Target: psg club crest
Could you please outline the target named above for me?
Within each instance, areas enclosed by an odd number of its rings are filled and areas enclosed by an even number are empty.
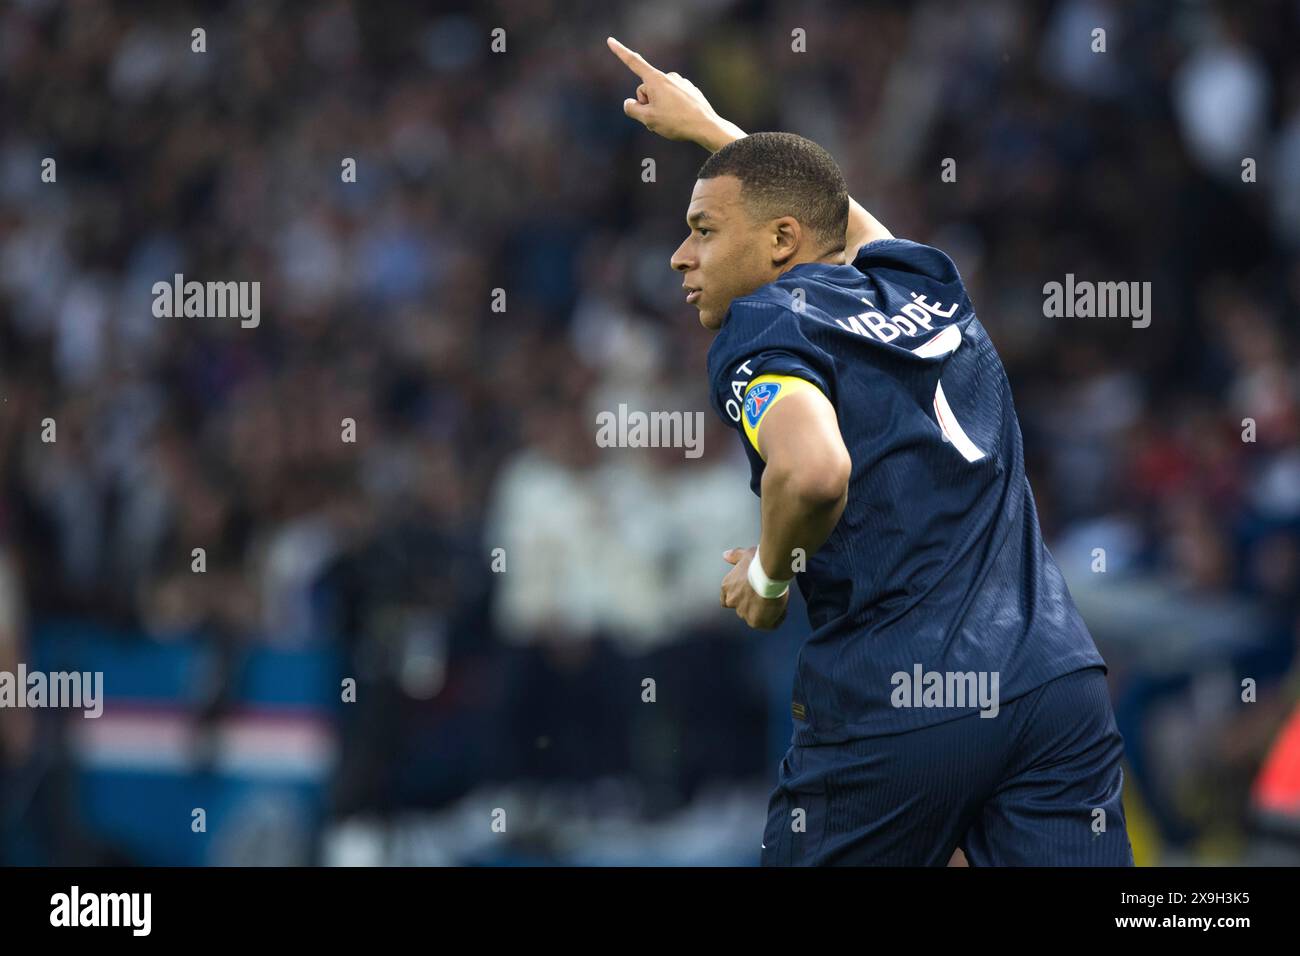
[[[744,408],[748,423],[751,428],[756,426],[764,411],[779,392],[782,385],[769,382],[757,385],[750,389],[746,395]]]

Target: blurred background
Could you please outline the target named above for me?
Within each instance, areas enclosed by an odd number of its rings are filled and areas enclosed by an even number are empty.
[[[0,669],[103,671],[105,711],[0,710],[0,861],[11,864],[755,864],[775,769],[789,741],[792,665],[807,624],[799,606],[777,634],[748,632],[716,604],[724,549],[756,542],[758,510],[739,443],[708,408],[704,357],[710,342],[668,267],[703,150],[657,139],[621,114],[636,82],[603,46],[608,33],[695,81],[722,114],[748,130],[786,129],[818,140],[840,160],[853,194],[896,234],[940,246],[956,260],[1013,382],[1043,528],[1105,658],[1128,755],[1126,801],[1139,864],[1293,862],[1300,858],[1300,374],[1300,2],[779,2],[226,3],[14,0],[0,9]],[[261,282],[261,325],[217,318],[154,318],[152,285],[173,277]],[[597,447],[595,415],[618,407],[705,412],[704,451]],[[1043,285],[1078,279],[1152,282],[1152,321],[1043,317]],[[43,158],[57,160],[57,182],[40,181]]]

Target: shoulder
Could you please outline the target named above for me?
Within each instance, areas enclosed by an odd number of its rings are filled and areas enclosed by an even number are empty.
[[[796,310],[796,301],[790,289],[782,285],[780,277],[750,294],[733,299],[723,331],[730,326],[733,331],[750,327],[755,323],[769,323],[796,319],[798,314]]]
[[[895,237],[871,242],[858,247],[851,264],[860,271],[879,269],[918,274],[940,282],[960,281],[959,271],[950,256],[937,248],[906,239]]]
[[[734,300],[727,318],[709,350],[708,367],[713,405],[726,420],[739,424],[741,404],[745,401],[748,385],[764,374],[798,378],[810,383],[833,401],[835,393],[836,368],[834,358],[823,346],[812,319],[770,294],[770,286],[758,293]],[[763,390],[755,401],[761,405]]]
[[[814,342],[815,330],[807,312],[796,307],[797,297],[777,283],[772,283],[755,293],[735,299],[709,351],[709,369],[712,374],[718,374],[729,366],[768,352],[788,352],[819,360],[824,358],[823,349]]]
[[[710,367],[732,353],[744,352],[759,343],[788,333],[794,321],[793,310],[772,293],[770,285],[757,292],[733,300],[710,349]]]

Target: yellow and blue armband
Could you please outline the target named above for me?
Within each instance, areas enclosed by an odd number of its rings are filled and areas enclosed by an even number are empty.
[[[764,417],[773,405],[788,396],[804,390],[820,391],[815,385],[803,379],[788,375],[774,374],[762,374],[753,379],[746,388],[741,420],[746,435],[753,448],[761,454],[758,443],[758,431]]]

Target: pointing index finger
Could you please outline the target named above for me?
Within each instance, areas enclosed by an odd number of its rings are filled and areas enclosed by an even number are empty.
[[[613,53],[634,73],[643,81],[647,80],[661,72],[650,64],[638,53],[628,48],[611,36],[607,38],[607,44]]]

